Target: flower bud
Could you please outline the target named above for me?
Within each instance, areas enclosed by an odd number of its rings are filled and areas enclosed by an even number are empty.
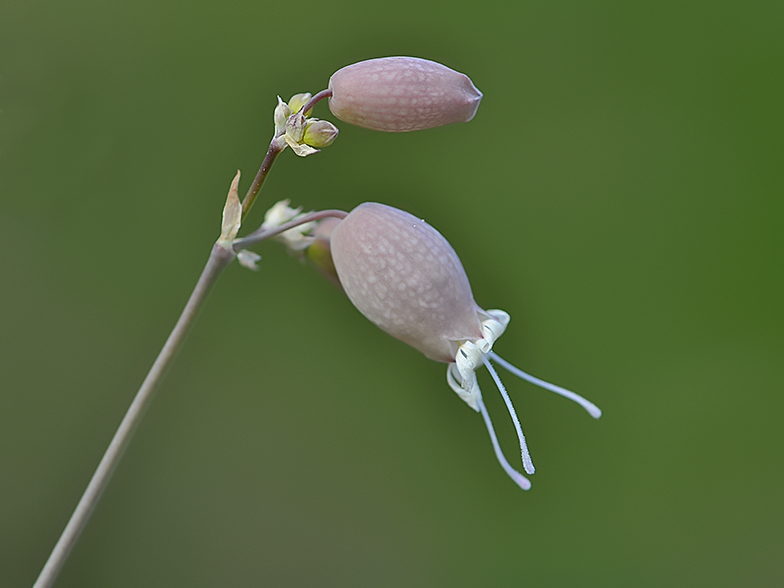
[[[362,314],[386,332],[419,350],[431,359],[448,363],[447,380],[451,388],[471,407],[482,414],[497,458],[508,475],[523,489],[531,488],[529,480],[509,465],[501,449],[478,385],[475,370],[484,364],[491,374],[512,418],[518,437],[524,469],[529,475],[534,473],[524,434],[511,401],[490,360],[526,380],[578,402],[596,419],[602,412],[593,404],[572,392],[533,377],[504,361],[492,351],[493,344],[504,331],[509,321],[509,314],[499,310],[482,310],[474,301],[469,282],[458,256],[444,237],[430,225],[406,212],[379,203],[364,203],[357,207],[335,226],[330,235],[330,249],[339,280],[349,298]]]
[[[323,148],[332,144],[337,136],[339,131],[337,127],[329,121],[316,119],[309,119],[305,128],[303,138],[303,142],[315,148]]]
[[[297,113],[301,108],[305,106],[312,97],[311,93],[300,93],[291,97],[288,103],[288,105],[292,113]],[[309,116],[312,110],[307,111],[304,116]]]
[[[300,112],[296,112],[288,117],[285,128],[285,133],[282,138],[289,147],[299,156],[304,157],[319,151],[304,143],[304,138],[307,122],[307,118]]]
[[[409,57],[388,57],[363,61],[340,69],[330,78],[329,85],[332,95],[329,99],[329,108],[336,117],[345,122],[374,130],[390,132],[404,132],[430,128],[456,122],[468,122],[473,118],[483,96],[467,76],[438,63],[424,59]]]
[[[296,142],[301,142],[303,138],[306,124],[306,118],[300,113],[296,113],[290,116],[289,116],[286,122],[286,135]]]

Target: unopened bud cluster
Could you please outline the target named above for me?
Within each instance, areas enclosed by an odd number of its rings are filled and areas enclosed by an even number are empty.
[[[290,147],[298,155],[303,157],[315,153],[320,149],[328,146],[333,143],[339,132],[336,126],[330,122],[309,117],[313,109],[303,113],[301,109],[309,102],[312,97],[310,93],[301,93],[293,96],[287,104],[278,96],[278,104],[274,112],[274,120],[277,139],[281,148]]]

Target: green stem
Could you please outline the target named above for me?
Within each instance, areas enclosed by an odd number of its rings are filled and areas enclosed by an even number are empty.
[[[131,439],[162,378],[184,340],[211,288],[222,271],[235,257],[234,251],[217,244],[213,247],[210,257],[181,315],[137,393],[71,517],[36,581],[33,588],[48,588],[52,586],[99,500]]]

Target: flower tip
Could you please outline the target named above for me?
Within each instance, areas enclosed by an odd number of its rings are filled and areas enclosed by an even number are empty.
[[[467,104],[465,112],[467,116],[463,122],[469,122],[474,118],[482,100],[483,94],[473,83],[468,76],[465,76],[467,84],[466,98]]]
[[[526,491],[531,489],[531,482],[521,474],[515,472],[509,476],[512,478],[512,479],[521,489]]]

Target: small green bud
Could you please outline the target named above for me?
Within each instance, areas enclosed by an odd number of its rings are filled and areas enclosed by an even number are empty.
[[[338,128],[329,121],[316,119],[310,119],[305,128],[303,139],[304,143],[316,148],[321,148],[329,146],[333,143],[339,132]]]
[[[305,106],[312,97],[311,93],[300,93],[291,97],[289,101],[288,105],[292,113],[297,113],[301,108]],[[304,113],[306,117],[311,114],[312,110],[307,111],[309,112]]]

